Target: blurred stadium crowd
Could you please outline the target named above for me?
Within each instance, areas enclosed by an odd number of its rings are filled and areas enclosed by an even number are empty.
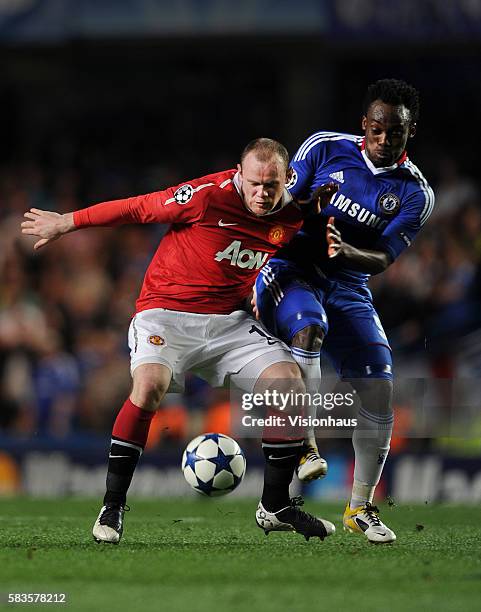
[[[23,213],[31,207],[67,212],[97,201],[160,189],[189,177],[189,168],[161,166],[141,174],[123,169],[119,174],[102,171],[102,164],[91,163],[88,173],[75,167],[54,172],[32,163],[19,165],[5,164],[0,167],[0,358],[0,429],[9,435],[65,437],[77,431],[103,433],[110,430],[113,418],[129,391],[130,379],[126,332],[144,271],[166,227],[158,226],[126,226],[115,229],[96,229],[75,233],[36,254],[32,249],[33,241],[20,235],[19,228]],[[463,358],[481,323],[481,186],[470,176],[463,174],[452,157],[437,158],[438,176],[429,176],[437,197],[434,213],[412,247],[382,275],[372,278],[371,285],[380,314],[393,346],[398,374],[405,364],[422,363],[425,377],[451,378],[463,371]],[[166,439],[183,439],[198,431],[229,431],[228,397],[224,391],[210,391],[200,380],[191,378],[184,396],[167,396],[149,441],[152,446]],[[213,170],[221,162],[213,160]]]

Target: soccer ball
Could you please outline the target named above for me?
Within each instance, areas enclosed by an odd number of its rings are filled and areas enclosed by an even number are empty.
[[[206,433],[195,438],[187,445],[182,458],[182,470],[185,478],[191,487],[200,493],[209,496],[220,496],[231,492],[240,484],[245,474],[246,462],[244,454],[236,441],[226,435],[218,433]]]

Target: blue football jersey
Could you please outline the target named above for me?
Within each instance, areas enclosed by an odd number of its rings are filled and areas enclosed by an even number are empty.
[[[316,266],[331,279],[358,284],[366,283],[370,275],[344,268],[335,260],[330,260],[327,256],[326,223],[329,217],[335,217],[335,225],[340,230],[344,241],[358,248],[387,251],[393,260],[410,244],[431,213],[434,203],[433,191],[419,170],[405,155],[393,166],[377,169],[366,155],[363,145],[363,137],[333,132],[317,132],[307,139],[298,150],[291,163],[295,174],[287,187],[295,197],[306,198],[320,185],[330,182],[338,183],[339,189],[326,209],[319,215],[306,220],[302,228],[289,245],[280,251],[277,256],[304,266]]]

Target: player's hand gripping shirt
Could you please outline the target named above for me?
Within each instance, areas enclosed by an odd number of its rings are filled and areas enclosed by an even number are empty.
[[[343,241],[361,249],[381,250],[387,252],[393,260],[410,244],[431,213],[434,203],[434,193],[418,168],[404,154],[395,165],[384,168],[376,168],[366,155],[363,145],[363,137],[331,132],[317,132],[305,141],[296,153],[291,164],[294,170],[294,176],[288,187],[294,197],[305,198],[319,185],[333,181],[338,184],[339,189],[321,215],[307,219],[299,233],[290,244],[276,256],[304,265],[315,264],[331,279],[363,285],[370,275],[344,268],[336,258],[332,260],[327,257],[326,224],[329,217],[335,217],[335,225],[341,232]]]
[[[234,169],[199,178],[165,190],[131,198],[98,204],[74,213],[74,222],[77,227],[105,225],[111,226],[129,223],[171,223],[171,227],[163,238],[146,272],[141,292],[136,304],[136,312],[153,308],[161,308],[196,313],[227,314],[239,309],[250,292],[259,270],[274,253],[294,236],[301,226],[302,214],[286,190],[280,203],[270,214],[257,217],[246,208],[240,194],[238,177]]]

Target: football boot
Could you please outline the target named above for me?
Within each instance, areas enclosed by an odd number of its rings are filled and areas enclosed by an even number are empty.
[[[125,506],[117,504],[107,504],[102,507],[98,517],[93,527],[93,536],[96,542],[103,542],[107,543],[118,544],[122,536],[123,528],[123,522],[124,512],[130,510],[129,506]]]
[[[382,522],[379,516],[379,509],[367,501],[364,505],[351,509],[348,502],[343,517],[343,523],[344,529],[352,533],[357,533],[364,534],[371,543],[391,543],[396,540],[396,536],[394,532]]]
[[[325,477],[328,470],[328,466],[326,460],[321,457],[317,448],[315,445],[305,443],[303,449],[303,453],[300,458],[296,471],[299,480],[303,482],[307,482]]]
[[[290,500],[290,505],[283,508],[275,512],[267,511],[260,501],[256,513],[256,523],[259,528],[263,529],[266,535],[273,531],[293,531],[303,535],[307,541],[312,537],[319,537],[322,541],[326,537],[335,533],[335,525],[329,521],[314,516],[299,509],[299,506],[304,504],[302,498],[297,497]]]

